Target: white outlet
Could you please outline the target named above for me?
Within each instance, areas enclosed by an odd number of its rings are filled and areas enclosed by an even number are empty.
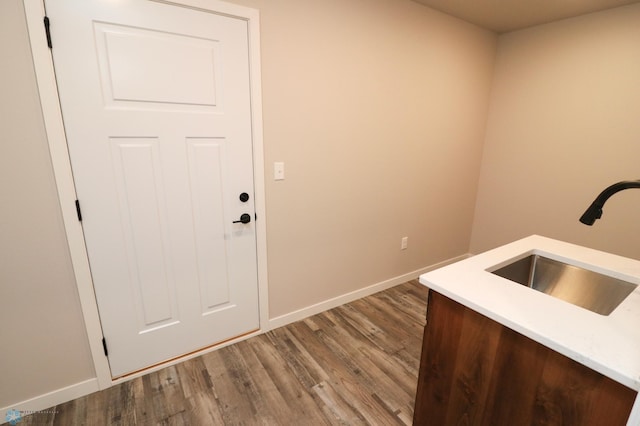
[[[408,245],[408,237],[403,237],[401,240],[401,250],[403,250],[407,249]]]
[[[284,163],[282,162],[274,162],[274,180],[284,180]]]

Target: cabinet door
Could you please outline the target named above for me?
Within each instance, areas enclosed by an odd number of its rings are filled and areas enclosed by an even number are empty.
[[[435,292],[430,291],[420,368],[414,419],[414,425],[488,425],[574,425],[578,426],[601,425],[625,425],[636,397],[636,392],[610,379]]]

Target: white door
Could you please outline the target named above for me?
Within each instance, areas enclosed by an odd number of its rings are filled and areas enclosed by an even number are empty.
[[[247,21],[192,9],[142,0],[46,0],[45,4],[50,23],[54,65],[88,253],[112,376],[117,377],[258,329],[259,324],[249,80]],[[238,222],[243,215],[250,223]]]

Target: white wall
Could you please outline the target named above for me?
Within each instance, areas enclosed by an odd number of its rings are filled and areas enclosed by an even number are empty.
[[[503,35],[499,39],[494,79],[471,247],[472,252],[477,253],[533,233],[539,234],[635,258],[640,258],[640,190],[629,190],[616,195],[605,205],[603,217],[590,228],[577,220],[599,192],[616,181],[640,178],[640,3]]]

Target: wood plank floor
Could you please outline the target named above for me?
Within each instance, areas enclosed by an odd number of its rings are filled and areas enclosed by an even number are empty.
[[[322,425],[411,425],[426,307],[427,289],[414,280],[409,282],[210,353],[49,409],[50,413],[38,413],[25,417],[18,425]]]

